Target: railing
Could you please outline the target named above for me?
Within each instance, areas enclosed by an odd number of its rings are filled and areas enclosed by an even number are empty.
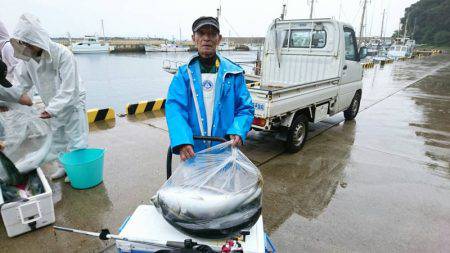
[[[162,66],[163,70],[164,70],[169,73],[174,74],[177,72],[178,68],[184,64],[183,62],[179,61],[177,61],[165,59],[163,62]]]

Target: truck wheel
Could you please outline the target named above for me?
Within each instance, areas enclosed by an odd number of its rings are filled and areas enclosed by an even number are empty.
[[[302,114],[299,114],[293,121],[287,133],[286,150],[289,153],[295,153],[302,149],[305,143],[307,138],[308,128],[308,119],[306,115]]]
[[[344,116],[346,121],[352,120],[357,116],[359,109],[360,105],[361,95],[359,92],[357,92],[354,97],[349,107],[344,112]]]

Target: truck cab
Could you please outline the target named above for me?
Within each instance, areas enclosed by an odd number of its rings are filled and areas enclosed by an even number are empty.
[[[288,152],[297,152],[302,148],[307,138],[308,124],[318,122],[343,111],[346,120],[353,120],[358,112],[362,89],[362,78],[363,70],[359,61],[365,56],[359,54],[354,29],[350,25],[331,19],[312,19],[282,20],[276,19],[268,28],[263,52],[260,85],[249,88],[255,107],[255,118],[252,128],[256,130],[279,132],[286,142],[286,148]]]

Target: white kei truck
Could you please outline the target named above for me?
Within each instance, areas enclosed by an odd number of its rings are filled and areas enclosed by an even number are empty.
[[[308,124],[318,122],[343,111],[346,120],[351,120],[355,118],[358,112],[362,93],[362,78],[363,70],[359,61],[365,57],[366,51],[363,47],[359,52],[354,30],[350,25],[331,19],[311,19],[281,20],[277,19],[269,26],[262,54],[261,73],[260,85],[249,87],[249,91],[252,97],[255,109],[255,116],[252,126],[252,130],[278,132],[278,136],[284,139],[286,143],[286,151],[292,153],[299,151],[304,146],[308,132]]]

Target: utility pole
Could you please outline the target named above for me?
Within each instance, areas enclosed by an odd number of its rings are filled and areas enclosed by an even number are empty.
[[[314,2],[314,0],[311,0],[311,4],[310,13],[309,19],[312,19],[313,17]]]
[[[282,12],[280,16],[280,19],[283,20],[285,19],[286,11],[286,4],[283,4],[282,8]]]
[[[365,29],[365,23],[364,25],[366,10],[367,4],[367,0],[364,0],[362,16],[361,15],[360,32],[359,41],[359,45],[361,45],[363,37],[364,27]]]
[[[380,35],[380,39],[384,38],[383,37],[384,22],[385,16],[385,8],[383,11],[382,19],[381,30]]]

